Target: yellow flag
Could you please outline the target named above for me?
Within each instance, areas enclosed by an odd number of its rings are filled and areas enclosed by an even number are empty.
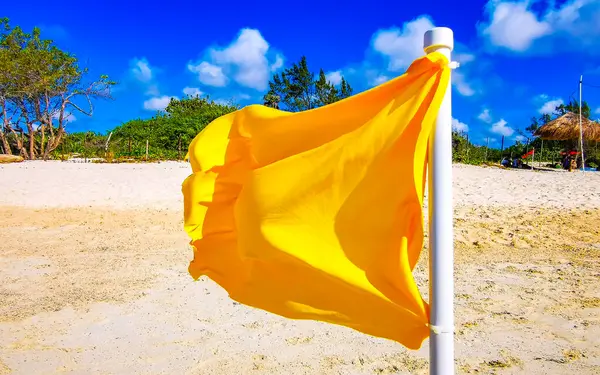
[[[290,113],[258,105],[249,106],[215,120],[196,136],[188,150],[193,173],[183,182],[185,229],[191,238],[195,254],[188,271],[196,279],[205,274],[227,290],[232,299],[288,318],[318,320],[350,327],[364,333],[397,341],[411,349],[418,349],[428,335],[429,307],[422,298],[412,275],[423,245],[423,222],[422,207],[429,136],[448,85],[450,73],[447,58],[439,53],[433,53],[414,61],[405,74],[382,85],[330,105],[300,113]]]

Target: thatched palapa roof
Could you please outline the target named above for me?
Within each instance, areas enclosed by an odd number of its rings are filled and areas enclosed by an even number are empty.
[[[545,140],[570,140],[579,139],[580,134],[579,115],[572,112],[567,112],[567,113],[543,125],[533,134]],[[586,118],[582,118],[583,135],[584,141],[600,141],[600,124],[597,123]]]

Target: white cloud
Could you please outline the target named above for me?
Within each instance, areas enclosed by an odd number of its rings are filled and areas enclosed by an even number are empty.
[[[600,25],[598,21],[600,17],[600,2],[596,0],[569,0],[565,2],[552,1],[546,2],[544,12],[536,12],[531,8],[540,1],[525,0],[515,1],[489,0],[486,6],[486,14],[488,19],[478,25],[479,32],[491,45],[517,52],[531,51],[533,45],[543,40],[547,43],[537,52],[555,52],[557,48],[564,49],[572,48],[580,49],[584,46],[597,45],[600,34]]]
[[[515,135],[515,140],[522,143],[526,141],[527,138],[526,137],[521,135],[517,135],[516,137]]]
[[[254,99],[253,101],[261,101],[263,96],[256,96],[254,97],[248,94],[244,93],[237,93],[233,94],[226,95],[228,96],[224,98],[223,97],[212,99],[215,103],[225,105],[239,105],[239,102],[246,101]]]
[[[198,74],[199,81],[209,86],[224,87],[232,79],[240,85],[262,91],[266,90],[271,73],[281,68],[284,60],[282,55],[276,54],[273,62],[269,61],[270,46],[257,29],[244,28],[228,46],[211,48],[206,52],[207,58],[199,63],[188,63],[188,70]]]
[[[326,76],[327,81],[334,85],[339,85],[341,82],[342,78],[341,71],[339,70],[337,71],[335,71],[327,73]]]
[[[171,99],[172,98],[176,99],[176,97],[170,97],[165,95],[163,96],[151,98],[143,102],[144,109],[156,111],[157,110],[164,110],[168,105]]]
[[[284,59],[282,55],[278,54],[277,54],[275,58],[275,61],[270,67],[271,72],[275,72],[281,68],[282,68],[284,63]]]
[[[583,46],[596,45],[600,36],[600,25],[598,21],[600,18],[600,2],[597,0],[572,0],[563,4],[558,8],[549,10],[544,18],[560,33],[573,37],[575,42]]]
[[[144,95],[151,96],[155,97],[160,95],[159,87],[156,81],[156,75],[160,72],[158,68],[151,66],[151,65],[146,58],[135,58],[130,61],[130,72],[131,76],[145,88]]]
[[[508,137],[514,134],[514,129],[510,128],[512,127],[507,126],[507,122],[503,119],[500,119],[500,120],[492,125],[491,130],[494,133],[502,135]]]
[[[372,39],[372,48],[389,59],[388,70],[395,71],[401,70],[407,67],[417,58],[424,55],[423,46],[423,37],[425,32],[434,27],[433,23],[428,16],[421,16],[413,20],[404,24],[402,28],[392,28],[385,30],[380,30],[375,33]]]
[[[183,93],[186,95],[192,96],[193,97],[197,96],[201,96],[204,94],[199,88],[193,87],[186,87],[183,89]]]
[[[520,52],[528,49],[535,40],[552,32],[551,25],[547,22],[538,20],[536,15],[529,10],[529,3],[525,1],[517,3],[513,2],[505,2],[490,0],[485,8],[490,18],[489,22],[481,25],[481,32],[493,45],[507,48],[511,50]]]
[[[485,108],[478,116],[478,120],[479,119],[484,122],[489,123],[493,122],[492,121],[492,118],[489,109]]]
[[[158,86],[156,84],[152,84],[150,85],[149,85],[145,93],[146,95],[153,96],[158,96],[160,93]]]
[[[396,76],[399,74],[389,74],[379,69],[374,68],[369,65],[369,61],[365,60],[360,68],[356,69],[351,67],[342,70],[343,76],[350,82],[355,84],[358,82],[365,82],[367,89],[381,84],[391,79],[391,76]]]
[[[453,60],[459,62],[461,66],[466,64],[475,60],[475,55],[471,53],[467,52],[453,52],[452,57]]]
[[[470,130],[469,129],[468,125],[454,118],[452,118],[452,130],[459,132],[467,132]]]
[[[230,99],[225,99],[219,98],[214,100],[214,103],[222,105],[229,105],[233,104],[232,100]]]
[[[212,64],[206,61],[203,61],[196,65],[192,64],[193,63],[188,64],[188,70],[198,75],[198,80],[202,83],[209,86],[222,87],[226,86],[228,82],[228,79],[224,73],[222,67]]]
[[[381,74],[381,75],[376,76],[372,81],[373,85],[376,86],[388,81],[390,78],[389,76]]]
[[[242,29],[236,40],[227,47],[223,49],[214,49],[211,53],[214,60],[217,64],[233,65],[237,71],[233,77],[240,85],[261,90],[266,90],[270,74],[270,69],[266,54],[269,48],[269,45],[257,29]]]
[[[541,114],[550,114],[554,112],[556,107],[564,103],[565,102],[561,99],[553,99],[555,100],[550,100],[544,103],[537,111]]]
[[[132,75],[139,81],[144,83],[148,83],[154,78],[153,70],[146,58],[141,59],[134,59],[130,61]]]
[[[475,91],[471,85],[467,82],[465,76],[462,72],[455,70],[452,75],[452,83],[456,89],[461,95],[469,97],[475,95]]]
[[[72,113],[68,112],[65,111],[63,121],[69,122],[73,122],[76,121],[76,118]],[[60,112],[58,111],[53,114],[52,113],[52,118],[58,120],[60,116]]]
[[[386,59],[387,63],[386,69],[390,72],[397,72],[405,69],[416,59],[424,55],[423,44],[424,33],[435,26],[429,16],[423,15],[411,21],[403,24],[401,28],[396,27],[392,28],[379,30],[373,35],[371,43],[371,48]],[[472,96],[476,94],[476,91],[468,81],[466,74],[466,70],[459,68],[453,72],[452,84],[461,96]],[[461,47],[460,50],[453,54],[453,60],[460,62],[463,65],[475,60],[475,55],[467,51],[465,47],[460,43],[456,43],[456,47]],[[385,81],[370,78],[369,82],[376,85]],[[380,73],[375,76],[387,77]]]

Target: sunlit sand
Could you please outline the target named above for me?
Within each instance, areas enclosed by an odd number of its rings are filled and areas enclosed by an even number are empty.
[[[188,163],[170,163],[114,165],[59,162],[25,162],[0,166],[0,370],[0,374],[160,374],[426,374],[428,370],[427,342],[416,353],[390,341],[367,336],[346,328],[309,321],[293,321],[235,303],[208,278],[193,282],[186,269],[192,253],[183,229],[181,183],[190,172]],[[456,277],[456,352],[458,373],[599,374],[600,366],[600,173],[536,172],[455,165],[454,170]],[[415,274],[423,294],[427,295],[427,258],[425,250]]]

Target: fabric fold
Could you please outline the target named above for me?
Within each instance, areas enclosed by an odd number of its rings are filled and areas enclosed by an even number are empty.
[[[422,298],[412,274],[423,245],[423,206],[428,140],[449,81],[450,72],[447,58],[437,52],[413,61],[405,74],[374,88],[330,105],[304,112],[291,113],[256,105],[249,106],[217,119],[207,126],[190,144],[189,155],[193,173],[183,183],[185,229],[190,236],[195,255],[188,269],[193,277],[208,276],[228,291],[230,297],[242,303],[293,319],[313,319],[346,326],[368,334],[397,341],[411,349],[418,349],[428,335],[429,307]]]

